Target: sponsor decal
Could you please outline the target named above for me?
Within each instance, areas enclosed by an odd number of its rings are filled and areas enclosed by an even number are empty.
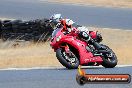
[[[78,69],[78,74],[76,76],[76,80],[79,85],[81,85],[93,83],[100,84],[104,83],[109,84],[124,84],[132,82],[131,81],[131,76],[128,74],[86,74],[86,73],[83,68],[82,70],[80,65]]]
[[[85,62],[97,60],[97,58],[96,57],[92,57],[94,58],[85,59]]]

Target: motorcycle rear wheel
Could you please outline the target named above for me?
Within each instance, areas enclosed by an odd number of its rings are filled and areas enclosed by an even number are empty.
[[[116,66],[118,61],[117,58],[116,54],[114,53],[112,49],[111,49],[107,46],[102,44],[101,46],[102,46],[111,52],[109,53],[111,54],[103,54],[102,59],[103,59],[102,66],[104,66],[106,68],[112,68]],[[111,55],[111,56],[110,57],[110,55]]]
[[[73,53],[75,52],[69,51],[72,53],[74,60],[73,61],[72,60],[71,61],[70,63],[70,59],[72,59],[72,58],[68,58],[68,57],[65,53],[64,55],[65,51],[61,48],[60,48],[56,50],[56,56],[60,63],[64,66],[69,69],[77,69],[79,65],[79,60],[76,55],[76,54]],[[74,63],[71,63],[73,62],[74,61]],[[69,59],[69,60],[68,61],[68,59]]]

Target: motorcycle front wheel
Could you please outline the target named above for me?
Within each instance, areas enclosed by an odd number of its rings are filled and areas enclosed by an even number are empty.
[[[74,52],[70,51],[71,54],[70,55],[66,54],[65,50],[61,48],[60,48],[56,50],[56,56],[60,63],[64,66],[69,69],[77,69],[79,65],[79,60]]]

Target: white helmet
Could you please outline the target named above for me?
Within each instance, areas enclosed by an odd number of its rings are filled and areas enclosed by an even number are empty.
[[[55,14],[51,16],[50,19],[53,20],[57,20],[55,21],[60,22],[61,18],[62,20],[61,14]]]
[[[75,23],[76,22],[74,22],[70,19],[66,19],[66,23],[67,25],[71,25]]]

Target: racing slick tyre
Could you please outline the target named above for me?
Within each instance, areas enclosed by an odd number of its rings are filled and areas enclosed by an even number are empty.
[[[112,68],[116,66],[118,61],[117,58],[117,57],[113,51],[113,50],[108,47],[108,46],[101,44],[102,47],[109,51],[109,53],[108,54],[104,53],[102,57],[103,60],[102,65],[103,66],[106,68]]]
[[[76,55],[77,54],[75,54],[71,51],[70,51],[72,55],[70,55],[70,56],[66,54],[65,50],[64,50],[61,48],[60,48],[56,50],[56,56],[60,63],[64,66],[69,69],[77,69],[79,65],[79,60]]]

